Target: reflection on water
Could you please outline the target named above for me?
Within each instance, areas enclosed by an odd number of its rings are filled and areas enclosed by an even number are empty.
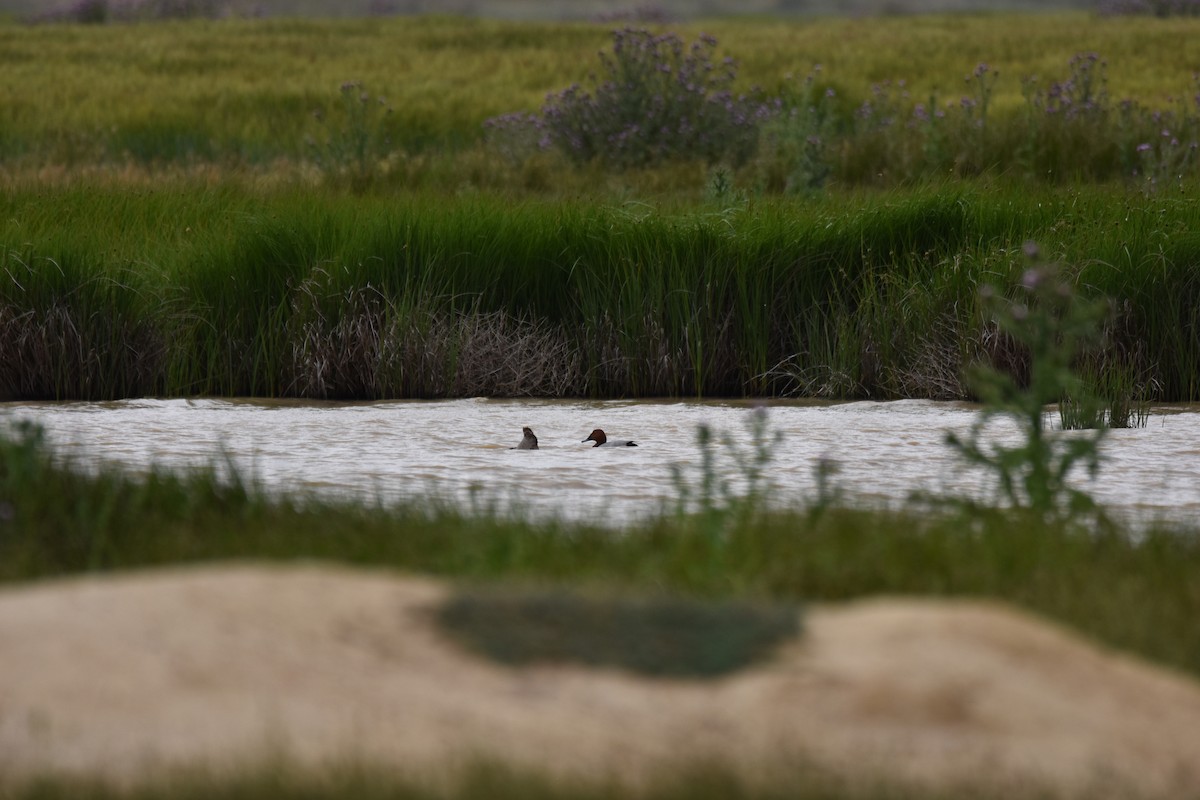
[[[228,457],[241,471],[272,490],[317,492],[388,500],[434,493],[455,501],[517,503],[529,513],[622,523],[656,512],[678,496],[670,465],[679,465],[698,481],[697,425],[707,424],[734,443],[718,449],[717,466],[731,478],[737,473],[731,450],[750,447],[752,406],[744,403],[502,401],[480,400],[335,404],[209,400],[141,400],[105,403],[0,404],[0,421],[31,419],[44,425],[56,452],[84,465],[112,461],[137,470],[153,465],[173,469],[206,464]],[[771,449],[769,469],[773,502],[799,505],[816,495],[815,463],[825,457],[839,463],[836,484],[845,496],[860,502],[901,502],[914,491],[987,497],[988,476],[967,467],[943,441],[947,430],[966,432],[978,413],[967,405],[918,401],[774,405],[766,412],[769,427],[783,436]],[[1111,431],[1104,443],[1105,462],[1095,482],[1078,475],[1078,483],[1111,509],[1140,516],[1200,521],[1200,413],[1193,409],[1159,409],[1147,428]],[[637,448],[594,448],[581,441],[597,426],[614,439],[635,439]],[[539,451],[513,450],[527,424],[539,436]],[[991,433],[1010,440],[1014,431],[999,423]]]

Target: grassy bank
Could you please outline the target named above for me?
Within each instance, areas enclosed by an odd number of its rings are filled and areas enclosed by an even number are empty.
[[[619,205],[588,200],[514,203],[502,194],[478,193],[451,199],[435,193],[354,196],[331,190],[256,190],[228,182],[213,187],[177,179],[138,189],[95,182],[52,188],[37,183],[9,187],[0,197],[0,397],[11,399],[99,399],[151,395],[242,395],[350,398],[492,396],[689,396],[965,397],[962,367],[981,359],[1021,373],[1027,355],[995,331],[977,299],[984,284],[1008,291],[1026,267],[1021,245],[1036,240],[1046,258],[1064,263],[1080,293],[1113,300],[1104,343],[1083,365],[1101,390],[1122,387],[1139,399],[1200,400],[1200,340],[1196,337],[1200,284],[1200,213],[1194,203],[1093,187],[1085,191],[960,183],[906,192],[835,194],[813,199]]]

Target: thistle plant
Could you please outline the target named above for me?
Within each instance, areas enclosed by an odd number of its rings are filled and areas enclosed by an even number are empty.
[[[233,6],[230,0],[78,0],[71,5],[34,17],[33,22],[65,22],[87,24],[99,24],[107,22],[132,22],[137,21],[205,18],[211,19],[230,14]]]
[[[597,160],[616,168],[649,166],[671,160],[725,161],[739,165],[753,154],[758,138],[758,124],[770,114],[765,104],[749,96],[735,93],[736,64],[731,57],[715,61],[716,38],[703,34],[688,47],[676,33],[655,34],[640,29],[627,28],[616,31],[611,52],[601,52],[601,75],[593,75],[591,89],[576,84],[547,98],[539,122],[546,145],[556,147],[578,164]]]
[[[1036,175],[1084,174],[1088,170],[1104,171],[1111,168],[1112,154],[1120,123],[1113,124],[1112,106],[1107,93],[1106,63],[1096,52],[1077,53],[1068,64],[1068,77],[1042,85],[1037,76],[1024,78],[1022,91],[1027,105],[1024,144],[1021,160]]]
[[[980,63],[970,75],[965,79],[970,91],[969,95],[964,97],[963,105],[968,117],[976,128],[982,131],[986,129],[989,107],[999,73],[991,69],[987,63]]]
[[[1163,18],[1177,16],[1200,16],[1200,0],[1104,0],[1097,7],[1098,13],[1106,15],[1151,15]]]
[[[817,64],[805,79],[799,82],[790,79],[778,100],[776,114],[764,124],[760,171],[764,173],[762,182],[769,188],[778,188],[788,194],[815,192],[823,188],[833,169],[832,158],[833,143],[837,134],[837,121],[835,113],[836,90],[820,82],[821,65]]]
[[[1184,143],[1169,129],[1164,128],[1158,141],[1154,143],[1146,142],[1139,144],[1136,149],[1139,161],[1138,173],[1142,178],[1141,188],[1145,194],[1152,195],[1172,184],[1181,188],[1183,176],[1195,155],[1197,147],[1197,142]]]
[[[1109,109],[1109,100],[1107,92],[1106,62],[1093,52],[1075,54],[1069,64],[1070,75],[1066,80],[1053,83],[1043,98],[1042,105],[1046,113],[1070,119],[1084,118],[1093,120],[1106,114]]]
[[[936,93],[931,93],[927,104],[918,102],[913,108],[912,117],[909,123],[909,128],[919,131],[921,138],[921,151],[926,167],[940,171],[945,164],[953,161],[953,155],[950,150],[945,109],[939,108]]]
[[[1148,114],[1154,133],[1135,147],[1138,164],[1134,174],[1142,178],[1142,189],[1145,194],[1150,195],[1173,185],[1182,191],[1184,177],[1195,165],[1200,147],[1200,90],[1193,96],[1193,107],[1181,102],[1178,111],[1155,111]],[[1194,86],[1200,89],[1200,74],[1194,77]]]
[[[390,140],[385,129],[385,120],[393,111],[383,96],[372,98],[360,81],[346,81],[339,88],[340,108],[331,115],[322,110],[315,111],[312,116],[325,130],[321,140],[309,136],[309,145],[314,151],[316,162],[329,177],[347,176],[355,190],[365,189],[378,173],[380,162],[390,151]]]
[[[921,167],[914,164],[909,153],[914,140],[905,134],[912,111],[911,97],[906,79],[879,81],[871,85],[868,97],[856,107],[846,125],[850,138],[840,147],[834,144],[834,151],[841,150],[840,158],[843,168],[851,179],[875,182],[909,174]]]
[[[986,158],[988,139],[988,114],[992,96],[999,73],[984,63],[979,63],[971,74],[965,78],[970,93],[962,98],[961,104],[976,157],[980,159]]]
[[[810,509],[810,518],[814,520],[831,508],[843,504],[843,490],[837,479],[842,467],[841,462],[833,456],[826,454],[819,457],[813,464],[813,474],[815,485],[816,495]]]
[[[772,486],[766,471],[772,458],[772,449],[782,441],[782,432],[770,430],[766,408],[760,407],[752,411],[747,425],[750,436],[749,445],[740,445],[727,435],[718,436],[708,424],[699,425],[696,432],[700,461],[698,467],[698,482],[693,482],[682,465],[671,464],[671,472],[676,491],[676,512],[680,515],[695,513],[710,538],[719,540],[728,522],[751,515],[759,508]],[[732,459],[734,470],[743,483],[741,492],[737,492],[718,464],[716,446],[719,442],[722,446],[720,450]]]
[[[1082,380],[1072,367],[1083,347],[1098,340],[1108,302],[1087,300],[1077,295],[1067,277],[1058,268],[1037,262],[1037,246],[1028,243],[1026,251],[1032,263],[1019,282],[1016,299],[1008,299],[989,286],[980,290],[985,309],[1001,332],[1029,352],[1028,380],[1020,383],[1012,374],[978,364],[968,375],[969,382],[986,407],[966,437],[950,433],[946,441],[968,461],[989,470],[998,480],[1000,495],[1014,507],[1028,509],[1047,518],[1063,520],[1099,510],[1088,494],[1069,485],[1067,479],[1076,466],[1083,466],[1093,478],[1100,468],[1099,446],[1106,430],[1102,427],[1069,433],[1048,430],[1046,405],[1067,400],[1089,407],[1093,402]],[[985,440],[985,432],[993,417],[1006,416],[1019,427],[1023,440],[1012,447]]]

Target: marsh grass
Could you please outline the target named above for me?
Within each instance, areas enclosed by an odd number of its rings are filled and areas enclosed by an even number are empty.
[[[1087,365],[1081,374],[1084,390],[1083,399],[1069,396],[1063,398],[1058,406],[1061,429],[1069,430],[1146,427],[1149,421],[1151,403],[1156,391],[1154,384],[1142,375],[1131,374],[1129,370],[1118,365],[1106,368]]]
[[[130,266],[96,270],[94,254],[65,252],[53,257],[42,257],[26,252],[0,251],[0,381],[0,396],[29,396],[56,399],[97,399],[155,393],[168,349],[164,333],[152,311],[157,305],[147,296],[142,274]]]
[[[1012,283],[1021,269],[1020,243],[1033,237],[1077,266],[1081,296],[1111,298],[1120,308],[1089,360],[1090,380],[1117,400],[1191,400],[1200,397],[1199,282],[1195,205],[1111,191],[1043,190],[999,184],[986,193],[960,183],[911,191],[720,205],[622,204],[589,200],[512,202],[506,195],[479,193],[456,199],[420,192],[395,197],[287,187],[265,192],[231,184],[199,186],[182,181],[136,191],[99,184],[11,187],[2,199],[7,221],[0,229],[1,396],[10,399],[104,399],[149,395],[232,395],[349,398],[496,396],[781,396],[966,398],[974,395],[961,376],[964,366],[982,358],[1020,379],[1028,371],[1027,355],[991,325],[978,306],[979,285]]]

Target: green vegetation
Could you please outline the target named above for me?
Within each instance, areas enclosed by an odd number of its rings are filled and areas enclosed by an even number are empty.
[[[1024,383],[1030,352],[990,316],[979,287],[1018,285],[1025,241],[1036,240],[1080,298],[1111,300],[1103,341],[1073,366],[1100,396],[1176,400],[1200,399],[1200,210],[1184,196],[1127,183],[1058,185],[1014,174],[856,189],[842,158],[822,193],[783,198],[746,183],[762,161],[725,173],[688,161],[614,172],[549,153],[509,158],[483,137],[483,121],[504,112],[538,109],[546,93],[587,75],[590,55],[611,41],[608,27],[428,18],[331,22],[229,20],[130,26],[0,26],[6,74],[0,165],[8,172],[0,203],[0,397],[29,399],[211,394],[359,398],[487,395],[776,395],[951,398],[970,395],[963,368],[980,361]],[[1000,596],[1068,622],[1106,641],[1197,672],[1195,538],[1154,530],[1133,541],[1117,531],[1078,533],[1072,521],[988,509],[967,517],[918,509],[872,513],[838,507],[831,489],[812,512],[752,514],[703,482],[694,497],[681,477],[680,513],[625,536],[563,523],[522,523],[435,507],[362,508],[301,498],[274,498],[215,471],[197,476],[82,474],[53,466],[35,433],[2,446],[0,576],[7,580],[205,559],[316,557],[476,578],[526,578],[666,589],[709,596],[795,601],[891,592]],[[905,77],[912,98],[958,90],[964,74],[992,124],[1025,113],[1018,74],[1054,74],[1084,46],[1113,60],[1105,91],[1153,103],[1189,84],[1188,61],[1200,41],[1191,20],[1097,19],[1076,15],[806,21],[783,25],[733,19],[705,25],[741,63],[738,82],[817,101],[793,80],[819,62],[844,111],[874,95],[869,86]]]
[[[1083,348],[1096,346],[1108,308],[1104,300],[1081,301],[1053,265],[1039,264],[1036,244],[1026,246],[1032,265],[1021,278],[1022,297],[998,302],[995,288],[986,285],[982,291],[1000,330],[1027,349],[1030,355],[1027,377],[1022,385],[1010,374],[992,367],[975,366],[970,375],[986,407],[966,438],[951,433],[946,441],[969,461],[986,467],[997,477],[1005,504],[1067,519],[1098,511],[1087,493],[1069,486],[1067,479],[1074,466],[1083,465],[1094,478],[1100,466],[1099,442],[1106,430],[1099,403],[1072,368]],[[1046,429],[1045,406],[1059,403],[1076,407],[1077,427],[1089,428],[1091,433],[1068,437],[1050,434]],[[988,442],[986,430],[993,415],[1007,415],[1019,425],[1025,441],[1009,447]]]
[[[608,26],[432,18],[369,21],[203,20],[106,26],[1,24],[0,51],[9,80],[0,90],[0,167],[7,177],[0,201],[0,399],[52,399],[204,394],[360,398],[484,395],[970,397],[962,369],[979,359],[1020,375],[1028,356],[989,323],[975,293],[982,283],[1013,284],[1021,245],[1032,238],[1065,267],[1082,296],[1113,300],[1105,345],[1081,366],[1098,393],[1129,402],[1199,399],[1196,207],[1186,199],[1197,161],[1188,143],[1200,124],[1188,92],[1198,22],[1050,15],[801,20],[781,25],[746,19],[712,21],[719,47],[689,22],[676,38],[624,37],[636,59],[591,59],[613,41]],[[679,80],[644,85],[677,93],[727,53],[739,61],[712,84],[703,109],[743,91],[723,124],[737,141],[732,151],[699,137],[677,152],[656,135],[639,140],[654,152],[620,149],[588,159],[570,149],[579,119],[614,121],[625,100],[654,103],[654,94],[562,95],[537,118],[546,96],[606,64],[651,76],[665,57]],[[663,124],[681,124],[701,105],[682,101],[662,111]],[[556,120],[559,150],[540,150],[531,135]],[[686,58],[670,54],[694,37],[700,50]]]
[[[796,637],[800,631],[797,607],[792,606],[700,601],[694,599],[648,596],[637,598],[596,593],[585,594],[564,590],[491,589],[461,591],[436,612],[439,625],[472,650],[503,664],[572,663],[616,667],[651,676],[713,678],[735,671],[764,658],[782,642]]]
[[[1023,244],[1035,239],[1083,297],[1112,299],[1105,340],[1082,369],[1101,390],[1111,375],[1124,375],[1133,401],[1200,399],[1200,238],[1200,208],[1192,202],[1111,190],[955,185],[907,191],[737,203],[621,205],[590,200],[513,202],[494,195],[353,195],[167,181],[156,187],[17,185],[0,194],[0,398],[99,399],[145,395],[240,395],[363,398],[483,395],[546,396],[768,395],[957,398],[972,394],[960,375],[979,359],[1021,375],[1028,353],[994,327],[979,301],[979,286],[1014,286],[1024,268]]]

